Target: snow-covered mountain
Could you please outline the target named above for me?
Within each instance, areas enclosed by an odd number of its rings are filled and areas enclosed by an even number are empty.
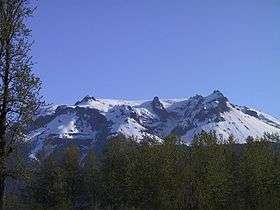
[[[159,140],[164,137],[170,134],[175,134],[181,138],[185,143],[190,143],[194,135],[203,131],[214,131],[223,138],[227,138],[232,133],[242,144],[248,136],[262,136],[265,132],[276,133],[280,133],[280,121],[272,116],[244,106],[233,105],[220,91],[215,91],[207,97],[197,95],[188,99],[174,100],[162,100],[156,97],[151,101],[137,101],[98,99],[91,96],[87,96],[73,105],[52,106],[42,111],[30,133],[30,140],[32,144],[31,156],[35,157],[42,151],[47,153],[64,146],[70,142],[77,142],[82,149],[86,150],[91,145],[102,146],[107,141],[109,137],[119,134],[135,137],[136,142],[145,136],[155,137]]]

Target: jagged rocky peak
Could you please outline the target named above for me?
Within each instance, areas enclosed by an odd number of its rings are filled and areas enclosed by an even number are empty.
[[[203,96],[198,94],[196,94],[196,95],[189,98],[192,100],[199,100],[203,99]]]
[[[154,110],[155,109],[165,110],[165,109],[162,103],[160,102],[159,97],[156,96],[156,98],[155,96],[152,102],[152,106]]]
[[[92,101],[96,101],[96,100],[93,96],[89,95],[88,95],[84,97],[81,102],[87,102]]]
[[[79,105],[88,103],[92,101],[96,101],[96,100],[93,96],[89,95],[85,96],[82,100],[75,103],[75,105]]]
[[[226,112],[230,111],[230,107],[228,106],[228,102],[229,102],[228,98],[223,95],[219,90],[215,90],[213,93],[206,97],[206,103],[210,105],[210,112],[217,114]],[[215,105],[212,104],[214,103]]]
[[[30,129],[30,139],[32,143],[30,154],[35,157],[42,152],[49,153],[59,151],[62,145],[68,145],[64,140],[73,140],[79,144],[84,151],[84,144],[94,145],[102,151],[103,147],[112,135],[121,134],[139,139],[149,136],[160,139],[172,133],[178,135],[185,143],[190,143],[194,135],[199,133],[203,130],[208,131],[214,131],[225,138],[233,134],[240,143],[244,142],[248,136],[262,136],[264,132],[275,133],[280,133],[280,121],[269,115],[247,107],[234,105],[219,91],[215,91],[207,96],[196,95],[188,99],[162,100],[156,97],[149,101],[134,101],[107,99],[96,99],[91,96],[86,96],[74,106],[70,105],[54,106],[42,113]]]
[[[205,97],[198,95],[190,99],[190,103],[188,103],[188,107],[185,112],[184,115],[185,121],[188,127],[194,123],[192,122],[203,122],[210,121],[217,122],[224,121],[224,119],[220,115],[224,113],[230,111],[230,107],[228,103],[228,99],[219,91],[217,90]]]
[[[159,97],[156,96],[156,98],[155,96],[152,102],[152,107],[153,111],[157,114],[162,121],[165,121],[169,116],[169,114],[162,103],[160,102]]]
[[[229,101],[227,97],[225,97],[223,93],[221,91],[217,90],[216,89],[213,93],[206,97],[206,101],[209,102],[215,101],[222,102],[227,102]]]

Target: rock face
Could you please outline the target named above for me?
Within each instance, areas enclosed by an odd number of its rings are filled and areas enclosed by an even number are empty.
[[[82,99],[82,100],[75,103],[75,105],[79,105],[86,104],[97,100],[92,96],[88,95],[86,96]]]
[[[54,106],[42,111],[42,113],[31,128],[29,138],[33,148],[30,152],[31,157],[35,158],[41,153],[48,154],[61,148],[70,143],[74,142],[81,147],[82,150],[87,150],[91,145],[101,149],[110,137],[120,134],[133,137],[137,141],[146,136],[154,137],[160,141],[165,136],[171,134],[177,134],[185,143],[190,143],[194,135],[203,131],[214,131],[222,137],[226,138],[232,134],[237,138],[240,143],[243,143],[248,136],[262,136],[264,132],[280,133],[280,121],[268,115],[246,107],[231,104],[227,98],[219,91],[214,91],[213,93],[205,97],[198,95],[185,100],[160,100],[157,96],[151,101],[130,101],[120,100],[98,99],[91,96],[87,96],[73,105]]]
[[[153,111],[155,112],[162,121],[166,121],[169,116],[169,114],[163,105],[160,101],[158,97],[154,97],[154,98],[151,104],[152,106]]]

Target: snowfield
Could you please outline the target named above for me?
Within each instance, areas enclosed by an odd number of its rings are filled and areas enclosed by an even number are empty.
[[[170,134],[174,134],[178,136],[187,144],[191,143],[193,136],[203,131],[214,131],[222,138],[227,138],[232,134],[240,143],[244,143],[247,136],[260,137],[266,132],[273,133],[280,133],[280,120],[262,112],[243,106],[239,106],[232,104],[220,91],[216,91],[205,97],[197,95],[188,99],[176,99],[160,100],[157,96],[151,101],[138,101],[103,99],[96,99],[91,96],[87,96],[73,105],[69,105],[51,106],[41,112],[37,119],[33,129],[30,133],[29,138],[33,146],[31,153],[31,157],[35,157],[40,151],[49,150],[55,150],[56,144],[61,144],[62,140],[86,142],[90,145],[98,144],[101,147],[109,137],[119,134],[122,134],[128,137],[133,137],[137,142],[145,136],[153,137],[159,141],[164,137]]]

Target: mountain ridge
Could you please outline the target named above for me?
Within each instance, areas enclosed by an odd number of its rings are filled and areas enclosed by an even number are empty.
[[[139,141],[145,136],[153,137],[159,140],[170,134],[174,134],[178,136],[187,144],[191,143],[193,136],[203,131],[214,131],[222,138],[226,138],[232,134],[240,143],[244,143],[247,136],[260,137],[266,132],[275,133],[280,133],[280,120],[269,115],[246,106],[233,105],[220,91],[216,90],[208,96],[197,95],[186,99],[161,99],[156,96],[151,100],[135,100],[99,99],[92,96],[87,96],[73,105],[68,105],[52,106],[44,109],[38,117],[30,133],[29,138],[33,148],[30,154],[34,157],[42,151],[50,152],[67,142],[75,141],[79,144],[86,144],[85,148],[96,145],[102,147],[110,137],[120,134],[130,137],[134,137],[136,141]]]

